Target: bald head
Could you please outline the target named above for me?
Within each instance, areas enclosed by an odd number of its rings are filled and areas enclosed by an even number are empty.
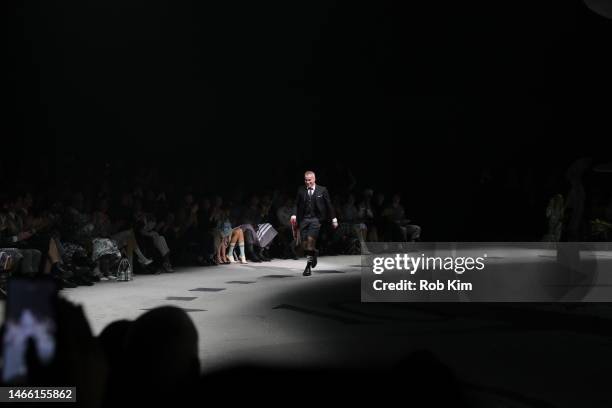
[[[306,171],[304,175],[304,181],[307,188],[309,187],[313,187],[315,184],[316,180],[316,176],[314,172],[312,171]]]

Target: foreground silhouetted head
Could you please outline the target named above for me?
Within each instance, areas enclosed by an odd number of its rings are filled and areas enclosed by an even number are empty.
[[[198,353],[198,336],[197,331],[190,317],[180,308],[165,306],[148,311],[130,324],[126,332],[123,352],[124,356],[118,376],[113,382],[115,386],[113,393],[116,397],[133,401],[167,401],[186,398],[198,380],[200,372]]]

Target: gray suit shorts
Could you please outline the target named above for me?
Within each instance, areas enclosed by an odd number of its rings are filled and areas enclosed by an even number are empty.
[[[309,237],[318,238],[319,232],[320,232],[321,224],[318,218],[304,218],[300,224],[300,229],[302,241],[305,241]]]

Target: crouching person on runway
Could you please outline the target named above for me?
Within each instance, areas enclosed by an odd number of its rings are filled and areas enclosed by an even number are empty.
[[[316,178],[315,173],[311,171],[307,171],[304,176],[304,186],[298,189],[296,201],[296,215],[291,216],[291,222],[298,226],[300,230],[303,248],[307,258],[307,264],[303,274],[305,276],[311,276],[311,269],[316,267],[317,263],[317,256],[316,243],[321,227],[321,223],[331,219],[334,229],[338,227],[338,223],[328,190],[324,187],[316,184]]]
[[[239,227],[233,227],[230,218],[230,208],[227,206],[222,206],[213,212],[210,220],[215,222],[216,226],[214,234],[215,238],[215,244],[214,242],[215,252],[214,263],[218,265],[235,263],[248,264],[245,251],[245,239],[243,230]],[[239,257],[240,261],[236,260],[234,252],[237,245],[239,252]]]

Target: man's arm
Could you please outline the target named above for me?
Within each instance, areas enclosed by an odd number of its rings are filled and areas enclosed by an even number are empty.
[[[329,214],[332,219],[332,224],[336,229],[338,226],[338,221],[336,215],[335,209],[331,201],[331,199],[328,191],[326,187],[322,195]]]
[[[299,206],[301,205],[301,199],[300,190],[299,188],[296,194],[295,207],[295,213],[292,215],[290,220],[291,224],[297,224],[297,215],[296,215],[299,210]]]

